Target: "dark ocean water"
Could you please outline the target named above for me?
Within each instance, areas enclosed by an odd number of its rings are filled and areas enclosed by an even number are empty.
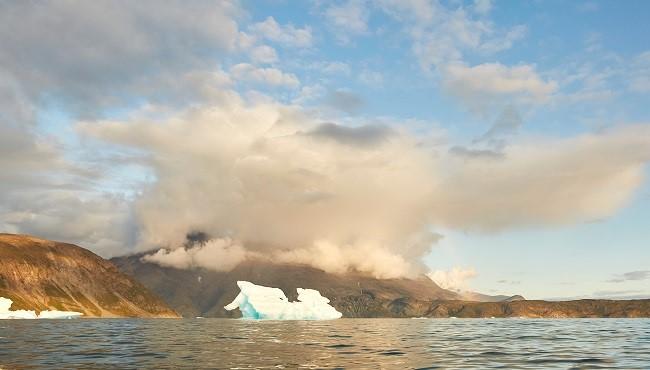
[[[542,319],[345,319],[330,321],[254,321],[215,319],[151,320],[101,320],[84,319],[80,320],[0,320],[0,369],[23,369],[41,368],[64,369],[124,368],[151,369],[184,368],[191,369],[214,368],[335,368],[394,369],[413,368],[563,368],[618,368],[623,369],[650,368],[650,319]]]

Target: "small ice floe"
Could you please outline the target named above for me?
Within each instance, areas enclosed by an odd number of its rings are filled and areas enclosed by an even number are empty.
[[[244,319],[293,320],[327,320],[340,318],[342,314],[329,304],[329,299],[322,296],[318,290],[297,288],[298,297],[298,302],[290,302],[281,289],[261,286],[256,285],[247,281],[238,281],[237,284],[240,289],[240,293],[231,303],[224,307],[228,311],[239,308]]]
[[[84,315],[82,313],[71,311],[64,311],[48,310],[42,311],[37,315],[35,311],[29,310],[10,310],[13,301],[11,299],[0,297],[0,319],[66,319],[77,318]]]

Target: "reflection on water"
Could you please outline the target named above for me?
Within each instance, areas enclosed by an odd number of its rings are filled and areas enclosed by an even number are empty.
[[[98,320],[85,319],[53,321],[0,321],[0,368],[156,368],[369,368],[487,368],[492,367],[515,368],[648,368],[650,364],[650,319],[569,319],[559,320],[483,319],[345,319],[330,321],[308,321],[262,322],[220,319],[168,320]]]

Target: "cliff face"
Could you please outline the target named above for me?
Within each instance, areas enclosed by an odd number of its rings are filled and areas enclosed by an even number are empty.
[[[23,235],[0,234],[0,296],[13,300],[12,309],[77,311],[84,313],[85,317],[177,317],[178,315],[163,302],[134,279],[120,272],[114,265],[89,251],[75,245],[50,241]]]
[[[377,279],[367,275],[353,273],[343,274],[331,274],[309,266],[288,264],[276,264],[263,261],[247,261],[228,272],[218,272],[202,269],[185,270],[162,267],[158,265],[141,261],[142,254],[115,258],[111,260],[120,270],[134,277],[165,300],[168,304],[185,317],[239,317],[238,311],[224,311],[223,306],[231,302],[239,292],[236,284],[236,280],[245,280],[260,285],[281,288],[290,300],[296,300],[296,287],[316,289],[331,300],[331,304],[347,317],[383,317],[391,315],[389,305],[406,297],[422,301],[430,301],[438,299],[459,299],[458,294],[441,288],[425,276],[419,279]]]

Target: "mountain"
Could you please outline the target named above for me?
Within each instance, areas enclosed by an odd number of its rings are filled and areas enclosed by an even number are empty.
[[[115,258],[111,260],[120,270],[132,276],[165,300],[168,304],[185,317],[228,317],[239,316],[238,312],[227,312],[222,307],[231,302],[239,292],[236,284],[236,280],[247,280],[259,285],[281,288],[290,300],[295,300],[297,287],[316,289],[331,300],[331,304],[347,317],[376,317],[393,316],[406,307],[401,307],[401,302],[406,298],[423,301],[459,299],[459,294],[441,288],[425,276],[415,279],[377,279],[371,276],[358,273],[332,274],[307,265],[285,264],[278,264],[260,260],[247,260],[228,272],[219,272],[203,269],[180,269],[165,267],[142,261],[141,254]]]
[[[259,285],[281,288],[290,300],[295,300],[297,287],[316,289],[331,300],[331,304],[346,317],[466,317],[470,318],[509,317],[547,317],[552,318],[575,317],[650,317],[650,300],[623,301],[601,300],[583,300],[562,302],[534,301],[525,300],[522,296],[489,296],[476,293],[457,293],[441,288],[425,276],[415,279],[378,279],[360,273],[332,274],[309,266],[290,264],[278,264],[260,260],[250,260],[242,263],[229,272],[219,272],[203,269],[176,269],[142,261],[142,254],[114,258],[110,260],[122,271],[136,278],[185,317],[239,317],[239,311],[224,311],[223,306],[231,302],[240,292],[236,285],[236,280],[247,280]]]
[[[626,318],[633,318],[650,317],[650,299],[636,300],[603,300],[581,299],[583,300],[561,301],[524,300],[499,302],[436,301],[428,303],[427,307],[423,309],[422,316],[431,317],[485,318],[494,317],[558,318],[603,318],[607,317]]]
[[[162,297],[166,302],[185,317],[229,317],[238,316],[236,312],[224,311],[223,306],[231,302],[239,292],[236,284],[236,280],[247,280],[259,285],[281,288],[291,300],[296,299],[296,287],[316,289],[331,300],[331,304],[347,317],[379,317],[416,315],[423,303],[441,300],[471,300],[495,302],[510,299],[510,296],[490,296],[472,292],[472,299],[453,291],[442,289],[426,276],[413,279],[377,279],[369,275],[358,273],[334,274],[306,265],[275,263],[263,260],[247,260],[228,272],[218,272],[201,268],[193,269],[176,269],[142,261],[142,254],[118,257],[111,260],[122,271],[136,278],[155,293]]]
[[[461,299],[466,301],[489,302],[503,302],[525,300],[524,296],[518,295],[509,296],[505,295],[498,295],[492,296],[479,293],[475,292],[460,292]]]
[[[514,295],[501,300],[499,301],[504,302],[511,302],[520,301],[524,301],[526,300],[523,296],[519,295]]]
[[[179,317],[174,311],[137,281],[121,272],[111,263],[87,250],[75,245],[50,241],[29,236],[0,233],[0,296],[13,300],[12,309],[74,311],[83,313],[87,317]]]

